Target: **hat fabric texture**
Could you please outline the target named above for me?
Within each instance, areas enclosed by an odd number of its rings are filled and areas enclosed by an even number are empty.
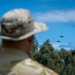
[[[45,31],[49,28],[43,23],[37,22],[33,22],[33,19],[31,14],[30,11],[26,10],[27,9],[17,8],[19,9],[15,9],[11,10],[3,15],[1,20],[0,33],[0,38],[8,40],[12,40],[16,41],[25,39],[39,32]]]

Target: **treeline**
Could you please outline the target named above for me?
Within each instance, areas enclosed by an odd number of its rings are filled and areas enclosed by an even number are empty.
[[[65,65],[66,65],[67,60],[68,62],[68,57],[71,55],[72,51],[73,50],[70,50],[68,51],[62,48],[59,50],[55,50],[50,42],[50,40],[48,39],[41,45],[39,45],[39,44],[36,38],[35,37],[34,46],[33,48],[30,52],[30,54],[31,58],[46,66],[51,69],[57,72],[58,73],[60,73]],[[63,75],[67,75],[71,72],[73,74],[69,74],[72,75],[75,75],[75,69],[72,69],[74,64],[75,64],[75,56],[73,56],[73,59],[72,59],[70,64],[68,65],[66,70],[65,71]]]

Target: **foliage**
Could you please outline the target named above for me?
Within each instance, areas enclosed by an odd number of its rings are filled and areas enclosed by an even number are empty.
[[[58,73],[60,73],[65,65],[66,65],[66,61],[67,63],[69,56],[71,55],[71,51],[73,50],[70,50],[68,51],[63,48],[62,48],[59,50],[55,50],[51,44],[49,39],[46,40],[43,44],[39,46],[38,42],[35,37],[34,46],[32,50],[31,49],[30,55],[32,58],[33,59],[37,61],[47,67],[57,72]],[[70,71],[71,71],[73,66],[75,62],[74,58],[75,60],[75,58],[74,56],[71,62],[67,67],[67,68],[64,73],[63,75],[69,75]],[[73,75],[75,75],[75,69],[72,74]]]

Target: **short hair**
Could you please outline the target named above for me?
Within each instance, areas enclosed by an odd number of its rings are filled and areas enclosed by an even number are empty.
[[[2,44],[4,47],[9,46],[16,45],[21,41],[23,40],[18,41],[8,40],[3,39],[2,42]]]
[[[18,44],[22,41],[26,40],[27,38],[26,39],[15,41],[11,40],[7,40],[3,39],[2,42],[2,44],[4,47],[9,46],[7,47],[11,46],[11,48],[14,44],[16,46]],[[31,35],[33,36],[29,36],[32,37],[34,38],[34,35]]]

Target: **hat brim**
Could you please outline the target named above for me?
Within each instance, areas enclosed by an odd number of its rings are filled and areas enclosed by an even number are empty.
[[[1,27],[0,30],[0,38],[4,39],[9,40],[17,41],[25,39],[37,33],[42,32],[47,30],[48,28],[44,23],[36,22],[33,23],[34,27],[34,31],[33,29],[31,32],[24,34],[24,35],[17,38],[14,38],[6,36],[1,35]]]

